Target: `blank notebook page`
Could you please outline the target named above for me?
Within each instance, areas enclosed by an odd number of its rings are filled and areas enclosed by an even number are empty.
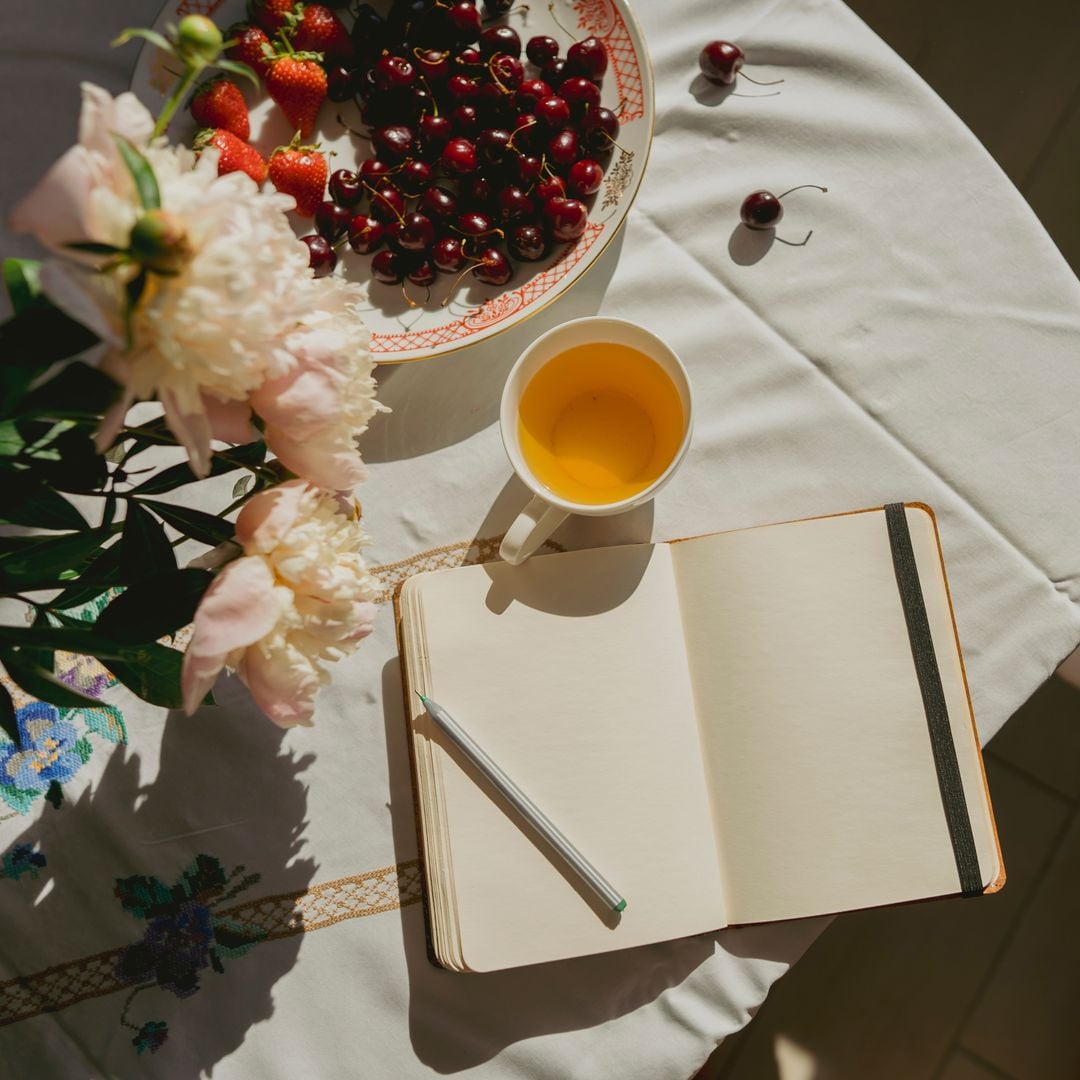
[[[464,962],[472,970],[489,970],[609,950],[716,929],[725,922],[716,851],[668,546],[638,546],[533,558],[521,567],[493,564],[416,577],[429,661],[429,694],[457,719],[629,902],[618,925],[607,925],[596,905],[491,793],[491,789],[436,735]]]
[[[895,576],[884,511],[871,511],[702,537],[672,546],[716,821],[729,923],[755,922],[816,914],[959,892],[959,880],[942,805],[922,701]],[[1000,868],[932,519],[923,509],[906,509],[984,883],[994,881]]]

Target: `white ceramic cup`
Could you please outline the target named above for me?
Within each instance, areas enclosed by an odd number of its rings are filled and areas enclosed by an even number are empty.
[[[528,559],[570,514],[605,516],[630,510],[649,502],[671,477],[685,455],[691,440],[693,420],[693,399],[688,375],[682,361],[665,342],[641,326],[625,320],[599,316],[591,316],[563,323],[542,335],[521,355],[508,375],[501,398],[500,421],[503,444],[515,472],[535,495],[508,529],[500,547],[500,555],[508,564],[517,565]],[[596,504],[576,503],[560,498],[536,478],[522,455],[518,434],[519,406],[525,389],[537,372],[556,356],[571,348],[589,343],[608,343],[628,346],[643,353],[660,365],[678,391],[683,408],[683,432],[680,444],[665,470],[654,482],[631,497],[615,502]]]

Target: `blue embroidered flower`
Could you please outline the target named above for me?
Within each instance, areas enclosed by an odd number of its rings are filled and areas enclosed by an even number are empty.
[[[18,843],[11,848],[0,857],[0,877],[6,877],[17,881],[27,874],[33,879],[38,878],[40,869],[47,865],[46,855],[35,849],[33,845],[25,843]]]
[[[21,745],[17,747],[8,741],[0,747],[0,783],[9,784],[22,791],[45,793],[53,782],[62,784],[72,778],[85,759],[76,747],[80,736],[75,726],[66,720],[60,719],[59,712],[54,706],[41,702],[34,701],[17,710],[16,717]]]
[[[189,996],[199,989],[199,972],[210,963],[210,948],[214,937],[210,910],[201,904],[187,903],[171,913],[152,920],[143,939],[125,948],[119,960],[119,973],[126,982],[142,982],[152,979],[160,987],[171,991],[181,998]]]

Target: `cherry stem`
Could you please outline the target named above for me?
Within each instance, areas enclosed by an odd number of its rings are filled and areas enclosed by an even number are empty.
[[[803,241],[799,242],[793,242],[782,238],[778,236],[773,236],[777,241],[789,246],[805,246],[813,233],[811,229],[807,234]]]
[[[765,86],[776,85],[783,83],[784,79],[769,81],[756,80],[748,75],[741,68],[735,73],[738,75],[757,85]]]
[[[378,199],[388,207],[396,215],[399,224],[404,224],[404,218],[389,201],[382,196],[380,192],[373,188],[365,181],[363,185],[371,195],[372,207],[374,212],[375,200]]]
[[[533,120],[516,128],[512,133],[507,143],[507,147],[512,149],[520,154],[520,152],[514,142],[515,136],[520,132],[538,124],[538,120],[534,119]]]
[[[605,130],[603,133],[606,138],[624,154],[630,155],[633,153],[627,150],[623,147],[608,133]]]
[[[439,305],[442,307],[446,307],[463,278],[474,270],[476,265],[482,264],[484,260],[471,256],[465,256],[473,265],[469,266],[459,274],[452,284],[447,294]]]
[[[777,197],[778,201],[795,191],[807,188],[813,188],[821,192],[826,193],[828,189],[822,186],[811,184],[803,184],[789,189]]]
[[[409,295],[406,288],[404,279],[401,284],[401,290],[405,300],[411,309],[414,309],[419,306]]]
[[[504,94],[509,94],[513,92],[500,79],[493,66],[495,61],[501,54],[494,54],[487,63],[486,67],[494,82]]]
[[[548,3],[548,11],[552,18],[560,29],[569,36],[573,38],[575,43],[581,40],[573,32],[563,25],[555,13],[555,5],[553,1]]]

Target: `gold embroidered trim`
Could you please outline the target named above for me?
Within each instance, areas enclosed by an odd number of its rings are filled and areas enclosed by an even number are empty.
[[[284,893],[253,900],[222,910],[218,914],[234,916],[246,923],[257,925],[266,932],[266,940],[279,939],[323,928],[342,921],[377,914],[419,903],[422,898],[419,860],[410,861],[317,884],[302,892]],[[92,997],[103,996],[130,987],[116,975],[122,948],[117,948],[0,983],[0,1027],[49,1012],[55,1012]]]

